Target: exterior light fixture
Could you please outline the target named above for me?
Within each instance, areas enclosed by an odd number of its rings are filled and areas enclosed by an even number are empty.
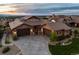
[[[13,34],[16,35],[17,34],[16,31],[13,31]]]
[[[50,21],[55,23],[57,21],[54,20],[52,20]]]
[[[33,32],[33,29],[30,29],[31,32]]]

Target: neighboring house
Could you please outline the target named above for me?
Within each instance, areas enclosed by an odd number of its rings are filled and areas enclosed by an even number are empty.
[[[53,18],[56,22],[57,21],[61,18],[60,17],[59,15],[51,15],[53,16],[48,16],[48,20],[51,21]]]
[[[79,16],[73,16],[72,19],[73,23],[75,27],[79,27]]]
[[[69,26],[72,27],[74,27],[74,19],[73,21],[72,16],[67,16],[63,18],[63,23],[64,23]]]
[[[78,21],[75,17],[74,19],[74,16],[69,16],[59,17],[55,16],[54,19],[56,22],[61,22],[66,24],[67,26],[74,27],[76,23],[77,25]],[[57,18],[56,19],[56,17],[57,17]],[[53,19],[53,18],[52,17],[52,19]],[[76,19],[76,20],[75,21],[75,19]]]
[[[65,17],[63,20],[63,22],[69,26],[74,27],[79,27],[79,17],[77,16],[71,16],[69,17]]]

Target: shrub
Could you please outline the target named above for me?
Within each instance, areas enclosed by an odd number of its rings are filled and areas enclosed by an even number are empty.
[[[11,49],[9,47],[5,47],[2,52],[2,53],[6,53]]]
[[[17,36],[13,36],[13,40],[16,41],[17,40]]]
[[[56,32],[52,32],[50,35],[50,40],[52,41],[56,41],[57,40],[57,36]]]
[[[60,41],[66,38],[64,37],[66,36],[61,35],[63,36],[58,36],[58,41]]]

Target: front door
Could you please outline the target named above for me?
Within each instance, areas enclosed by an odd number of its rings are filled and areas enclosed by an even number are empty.
[[[38,29],[36,28],[34,28],[34,34],[37,35],[38,35]]]
[[[41,28],[39,26],[35,26],[33,30],[33,31],[35,35],[39,35],[41,31]]]

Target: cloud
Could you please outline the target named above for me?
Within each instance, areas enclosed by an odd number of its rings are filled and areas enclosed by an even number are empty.
[[[5,4],[6,5],[11,5],[12,7],[10,8],[17,8],[16,11],[16,15],[20,14],[24,15],[22,14],[48,14],[52,13],[61,14],[79,14],[79,10],[78,12],[79,8],[79,4],[71,3],[28,3],[24,4],[26,3],[22,4],[20,3],[18,4]],[[1,4],[1,5],[5,5],[3,4]],[[7,8],[6,7],[6,9],[7,9]]]

